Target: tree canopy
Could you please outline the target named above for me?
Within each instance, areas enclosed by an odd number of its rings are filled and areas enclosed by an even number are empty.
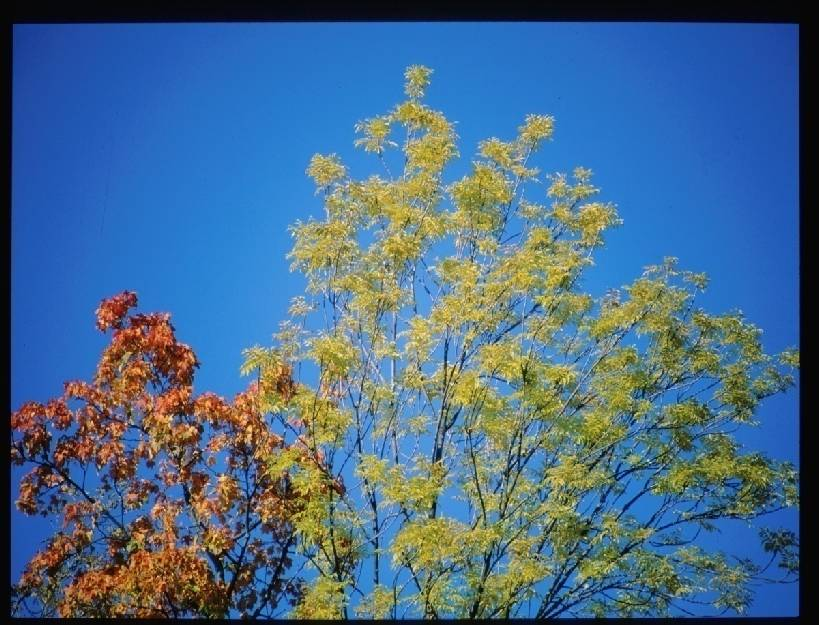
[[[44,404],[29,402],[12,414],[11,462],[32,467],[21,483],[17,505],[25,513],[61,516],[63,526],[29,564],[13,592],[18,611],[69,616],[282,616],[328,618],[628,616],[698,613],[704,604],[742,613],[752,599],[752,583],[798,580],[798,536],[787,530],[757,526],[769,563],[705,547],[701,535],[732,519],[754,524],[771,512],[798,505],[798,473],[795,466],[743,448],[735,432],[753,424],[759,402],[794,385],[798,349],[767,355],[758,329],[738,312],[711,315],[695,303],[708,281],[666,257],[628,285],[596,298],[584,292],[582,279],[608,229],[621,224],[614,204],[600,199],[588,168],[543,175],[533,163],[538,150],[552,139],[555,121],[547,115],[528,115],[512,139],[486,138],[465,176],[446,182],[446,166],[459,157],[454,124],[423,102],[432,71],[415,65],[405,72],[405,100],[387,112],[356,124],[356,146],[371,154],[379,173],[356,179],[337,154],[315,155],[307,168],[323,204],[324,217],[294,224],[290,260],[308,282],[269,345],[247,348],[242,372],[254,381],[230,403],[212,393],[191,394],[196,358],[191,348],[177,341],[167,314],[127,314],[137,297],[128,291],[103,302],[97,312],[98,328],[112,333],[92,383],[67,382],[64,396]]]

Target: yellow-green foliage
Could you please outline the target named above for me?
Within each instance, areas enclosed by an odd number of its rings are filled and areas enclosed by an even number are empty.
[[[355,347],[347,337],[342,335],[331,336],[326,334],[314,338],[311,342],[310,356],[330,378],[344,377],[355,365],[357,360],[357,352]]]
[[[394,560],[398,564],[408,561],[424,569],[437,565],[461,560],[464,555],[463,542],[467,529],[464,525],[452,519],[439,518],[422,520],[406,524],[394,539],[390,547]]]
[[[611,229],[621,223],[614,204],[600,198],[589,168],[540,174],[539,152],[555,136],[555,120],[547,115],[528,115],[520,126],[492,129],[497,135],[480,142],[474,160],[456,175],[447,168],[459,155],[454,123],[424,102],[432,71],[415,65],[405,72],[406,100],[357,124],[355,145],[372,156],[377,173],[356,181],[335,154],[314,156],[307,168],[319,191],[324,216],[293,226],[292,269],[305,274],[310,297],[295,299],[277,337],[277,349],[248,349],[243,372],[260,376],[262,409],[280,419],[299,444],[269,460],[269,475],[309,501],[291,513],[300,555],[315,575],[291,616],[310,618],[417,616],[475,618],[528,615],[673,615],[675,602],[692,598],[741,611],[750,599],[745,590],[753,569],[688,545],[700,529],[711,530],[727,517],[751,523],[768,511],[798,504],[798,472],[794,467],[742,449],[732,431],[752,423],[760,401],[795,384],[799,360],[795,347],[774,357],[765,354],[760,331],[737,312],[712,316],[694,305],[708,277],[678,269],[675,258],[665,258],[632,281],[597,298],[584,291],[586,271]],[[297,378],[292,388],[274,382],[284,366]]]
[[[313,619],[320,620],[341,618],[343,606],[346,602],[345,583],[324,576],[320,576],[308,586],[308,589],[301,601],[295,607],[292,614],[293,618],[302,619]]]
[[[362,600],[355,610],[356,614],[359,618],[382,619],[388,618],[393,607],[394,601],[394,596],[392,590],[382,585],[376,585],[366,598]]]
[[[310,177],[313,178],[318,188],[322,189],[327,187],[334,182],[341,180],[346,175],[346,169],[341,163],[339,157],[334,154],[326,156],[316,154],[311,159],[307,172]]]

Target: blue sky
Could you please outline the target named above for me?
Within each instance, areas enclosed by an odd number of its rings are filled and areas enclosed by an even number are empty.
[[[578,164],[593,169],[604,199],[615,202],[625,224],[610,233],[585,286],[595,294],[630,282],[647,265],[677,255],[683,268],[708,272],[712,283],[701,304],[714,313],[740,308],[761,329],[768,352],[798,344],[798,27],[793,25],[528,23],[334,24],[90,25],[16,25],[13,32],[11,407],[60,394],[64,379],[90,378],[105,338],[94,329],[93,312],[101,299],[126,289],[138,291],[142,310],[171,312],[180,339],[192,345],[202,363],[195,387],[229,396],[246,386],[238,372],[243,347],[269,343],[293,296],[303,292],[302,277],[288,272],[289,224],[323,212],[304,170],[314,152],[338,152],[359,177],[374,171],[375,163],[353,148],[353,124],[402,100],[403,68],[416,62],[435,69],[426,101],[457,123],[460,153],[466,163],[483,137],[511,138],[527,113],[548,113],[556,118],[555,140],[543,149],[540,165],[547,170],[569,171]],[[758,414],[762,425],[742,440],[777,457],[798,462],[798,388],[785,397],[771,398]],[[41,520],[28,521],[12,510],[11,572],[14,580],[48,528]],[[796,614],[797,586],[761,589],[751,615]],[[776,519],[796,528],[796,512]]]

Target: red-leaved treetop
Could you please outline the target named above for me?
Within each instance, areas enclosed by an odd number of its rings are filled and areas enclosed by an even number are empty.
[[[301,443],[289,447],[270,427],[260,411],[258,382],[229,402],[211,392],[192,397],[192,386],[198,362],[192,348],[177,340],[168,314],[127,314],[137,303],[136,293],[125,292],[102,302],[96,312],[98,328],[112,337],[101,357],[92,382],[68,381],[63,395],[44,404],[28,402],[12,415],[11,455],[13,464],[32,467],[21,480],[17,506],[23,513],[60,518],[59,529],[29,563],[13,592],[12,612],[66,617],[113,616],[161,617],[246,615],[259,617],[274,616],[300,596],[301,580],[289,574],[296,533],[289,519],[310,504],[311,493],[292,485],[292,472],[270,469],[282,453],[297,459],[296,470],[323,471],[322,459]],[[288,366],[282,365],[275,376],[265,378],[284,398],[295,390]],[[327,488],[341,488],[328,477]]]

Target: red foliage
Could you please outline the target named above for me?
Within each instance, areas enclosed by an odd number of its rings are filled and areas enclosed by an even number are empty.
[[[102,301],[96,312],[97,324],[98,329],[104,331],[112,327],[119,328],[124,317],[129,309],[137,305],[137,297],[134,292],[124,291],[124,292],[111,298]]]
[[[304,505],[280,476],[270,476],[267,466],[273,457],[287,447],[259,409],[258,389],[252,387],[230,402],[208,391],[194,398],[192,385],[198,362],[192,348],[178,341],[167,314],[130,314],[129,310],[137,305],[136,293],[126,291],[102,302],[96,312],[97,327],[112,338],[102,352],[93,381],[67,381],[63,395],[44,404],[27,402],[11,415],[11,463],[32,466],[20,482],[17,506],[23,513],[60,516],[62,529],[29,562],[15,590],[18,598],[39,598],[43,615],[76,616],[226,616],[239,607],[246,614],[259,614],[295,593],[299,581],[286,575],[295,538],[289,519]],[[287,399],[296,391],[289,366],[283,365],[274,378],[275,389]],[[269,579],[262,589],[250,582],[258,574]]]

